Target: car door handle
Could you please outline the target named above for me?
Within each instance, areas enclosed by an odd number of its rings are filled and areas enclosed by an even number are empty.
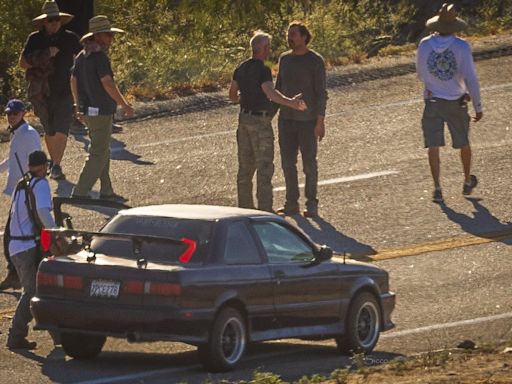
[[[279,285],[281,281],[281,279],[285,277],[285,272],[281,270],[279,270],[274,272],[274,277],[277,279],[276,284]]]

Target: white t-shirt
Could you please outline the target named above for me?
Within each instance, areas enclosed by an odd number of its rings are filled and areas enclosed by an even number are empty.
[[[13,194],[13,202],[11,210],[10,232],[11,236],[34,236],[34,224],[29,217],[25,200],[25,190],[23,189]],[[32,187],[36,203],[37,209],[45,208],[52,209],[51,190],[48,181],[45,179],[33,178],[30,183]],[[35,240],[11,240],[9,243],[9,254],[12,256],[35,247]]]
[[[23,173],[28,172],[28,156],[34,151],[41,150],[40,138],[38,132],[27,123],[26,122],[15,130],[11,139],[8,158],[4,160],[0,163],[0,172],[8,171],[7,182],[3,191],[4,194],[11,196],[18,182],[22,176],[16,158],[15,154],[17,154],[23,169]]]
[[[475,68],[470,45],[464,40],[453,35],[445,36],[434,34],[421,40],[417,50],[417,54],[416,67],[418,76],[425,85],[424,93],[424,97],[428,99],[428,91],[432,92],[430,96],[448,100],[457,100],[466,93],[470,95],[476,112],[482,112],[480,93],[480,87]]]

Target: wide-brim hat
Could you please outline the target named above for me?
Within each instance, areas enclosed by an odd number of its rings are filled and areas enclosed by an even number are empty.
[[[110,22],[106,16],[102,15],[97,15],[89,20],[89,32],[84,35],[80,40],[83,44],[83,41],[91,37],[95,34],[104,32],[119,33],[124,33],[125,31],[119,28],[112,27]]]
[[[451,34],[463,30],[467,28],[467,23],[463,20],[457,17],[454,5],[450,4],[444,3],[441,8],[437,15],[427,20],[426,27],[431,30],[436,31],[443,34]]]
[[[69,23],[74,16],[68,13],[60,12],[57,4],[54,0],[49,0],[44,3],[41,10],[42,14],[33,19],[33,23],[34,22],[38,28],[42,27],[45,19],[53,17],[60,17],[62,25]]]

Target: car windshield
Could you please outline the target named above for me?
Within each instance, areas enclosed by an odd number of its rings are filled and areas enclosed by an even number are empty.
[[[180,240],[186,238],[195,241],[196,249],[191,258],[189,263],[200,263],[205,260],[208,250],[208,246],[214,222],[202,220],[179,219],[163,217],[137,216],[128,216],[122,215],[116,217],[100,231],[106,233],[133,234],[163,237]],[[131,241],[121,239],[117,240],[102,238],[95,238],[91,244],[91,250],[94,252],[133,259],[134,257],[143,258],[150,262],[169,264],[180,264],[179,258],[188,247],[188,244],[175,244],[171,242],[143,242],[140,254],[135,255],[133,251],[133,245]]]

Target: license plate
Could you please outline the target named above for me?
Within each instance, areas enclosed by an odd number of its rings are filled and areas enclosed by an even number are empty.
[[[113,298],[118,298],[119,294],[120,283],[115,281],[99,280],[93,280],[91,284],[90,292],[90,296],[96,297]]]

